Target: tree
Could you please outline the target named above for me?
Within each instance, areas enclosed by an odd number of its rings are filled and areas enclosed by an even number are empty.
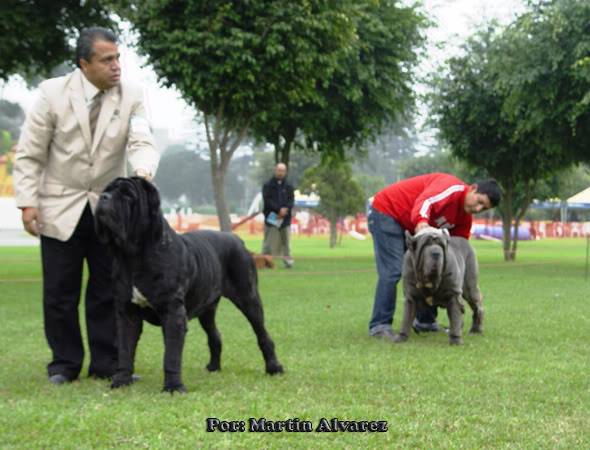
[[[275,146],[275,160],[288,163],[293,145],[322,152],[334,152],[343,154],[345,148],[360,147],[369,140],[376,137],[384,126],[407,118],[414,104],[413,84],[414,80],[413,68],[418,60],[418,52],[425,40],[423,32],[427,22],[416,6],[403,6],[398,0],[363,0],[354,2],[342,2],[342,13],[346,15],[348,25],[356,38],[340,51],[330,53],[329,57],[319,55],[326,70],[323,77],[318,77],[315,86],[315,93],[306,100],[285,98],[275,103],[272,113],[264,116],[253,122],[254,133]]]
[[[365,207],[365,197],[362,189],[352,175],[351,165],[339,158],[326,158],[322,164],[306,171],[301,182],[301,188],[305,191],[315,191],[320,197],[320,202],[318,208],[318,212],[326,217],[330,223],[330,239],[329,244],[332,249],[337,243],[337,225],[338,221],[348,215],[363,211]]]
[[[77,36],[79,30],[85,27],[96,26],[115,27],[108,10],[102,3],[96,0],[54,0],[50,1],[34,0],[3,0],[0,4],[0,72],[0,80],[7,80],[10,75],[17,74],[28,80],[37,75],[47,75],[56,66],[68,61],[71,68],[74,62],[74,50],[71,43]]]
[[[455,90],[449,88],[443,101],[447,106],[441,124],[447,139],[454,142],[453,152],[480,167],[484,167],[502,183],[505,193],[500,209],[504,219],[505,249],[506,259],[515,258],[517,234],[510,249],[507,245],[512,217],[516,229],[540,183],[554,174],[578,162],[590,160],[587,143],[590,132],[590,39],[586,27],[590,20],[590,3],[580,0],[537,1],[501,33],[495,34],[491,31],[481,34],[479,42],[472,40],[467,56],[456,59],[453,74]],[[463,97],[454,102],[450,97],[455,94]],[[472,136],[460,139],[459,132]],[[473,104],[465,103],[469,99]]]
[[[24,111],[20,105],[0,98],[0,130],[4,130],[8,132],[13,140],[17,140],[20,135],[20,129],[25,119],[25,115]]]
[[[161,0],[157,2],[145,2],[138,0],[112,2],[119,13],[130,21],[140,37],[138,42],[139,50],[147,56],[156,73],[166,86],[175,86],[182,94],[186,101],[203,113],[210,153],[210,162],[217,209],[222,230],[229,230],[231,226],[225,192],[225,179],[230,160],[254,122],[273,115],[276,105],[282,102],[291,104],[304,103],[316,94],[316,81],[326,79],[325,72],[331,70],[330,51],[340,52],[354,36],[350,28],[347,16],[341,13],[341,5],[347,2],[316,0],[294,2],[253,0],[241,2],[225,0]],[[326,53],[318,50],[328,43]]]
[[[435,93],[432,97],[433,112],[441,136],[450,146],[452,153],[473,167],[481,169],[497,179],[503,188],[503,197],[499,210],[503,220],[505,260],[515,260],[518,238],[517,229],[533,197],[539,181],[568,166],[573,161],[572,154],[553,140],[542,141],[539,137],[543,134],[535,126],[526,125],[511,112],[514,100],[513,92],[504,80],[506,72],[514,69],[508,66],[517,64],[516,53],[521,55],[524,49],[520,47],[514,33],[500,32],[491,27],[477,33],[464,47],[464,54],[449,60],[443,75],[435,78]]]
[[[515,124],[515,138],[525,137],[552,154],[554,160],[559,160],[561,166],[583,161],[589,161],[588,140],[590,132],[590,35],[587,30],[590,19],[590,2],[583,0],[547,0],[537,2],[503,32],[504,52],[499,59],[498,84],[506,96],[502,110],[505,116]]]

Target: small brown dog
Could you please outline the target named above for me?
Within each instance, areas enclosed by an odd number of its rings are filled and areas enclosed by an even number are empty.
[[[272,257],[273,256],[267,255],[256,254],[252,252],[251,253],[251,254],[255,262],[256,267],[257,269],[268,268],[274,268],[274,263]]]

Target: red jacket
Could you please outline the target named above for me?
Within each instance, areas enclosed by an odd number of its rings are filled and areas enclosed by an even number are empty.
[[[374,198],[372,206],[375,210],[392,217],[406,229],[413,233],[418,223],[424,221],[435,228],[447,228],[451,235],[469,238],[472,224],[472,215],[464,211],[464,200],[470,186],[453,176],[443,173],[432,173],[406,179],[391,185],[377,193]]]

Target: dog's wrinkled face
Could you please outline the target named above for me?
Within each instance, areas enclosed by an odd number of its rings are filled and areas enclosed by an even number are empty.
[[[413,236],[407,234],[406,239],[406,243],[408,248],[413,254],[417,280],[425,287],[437,287],[440,283],[444,271],[446,254],[449,237],[448,232],[432,228],[420,232]]]
[[[136,253],[147,240],[160,240],[163,230],[160,209],[160,198],[157,190],[150,182],[138,177],[117,178],[107,186],[100,196],[95,213],[95,226],[98,237],[101,242],[114,246],[128,253]]]

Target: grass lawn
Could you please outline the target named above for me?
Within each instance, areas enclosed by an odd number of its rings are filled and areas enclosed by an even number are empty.
[[[189,393],[183,396],[160,393],[163,384],[161,330],[146,324],[137,355],[136,370],[143,378],[135,386],[112,391],[107,382],[85,379],[58,388],[47,383],[45,365],[50,357],[42,327],[40,262],[37,248],[0,248],[0,448],[69,449],[112,448],[186,449],[193,448],[443,448],[490,449],[513,448],[590,448],[590,282],[584,279],[586,240],[549,240],[521,243],[517,263],[504,264],[498,243],[474,242],[480,262],[480,281],[486,309],[485,335],[465,337],[465,346],[450,348],[445,335],[411,336],[408,344],[396,346],[368,338],[367,329],[376,278],[371,243],[344,239],[341,246],[330,251],[324,238],[293,238],[295,268],[260,271],[260,288],[265,307],[266,323],[287,373],[274,377],[264,375],[263,361],[251,328],[232,303],[223,299],[216,318],[223,338],[222,372],[210,374],[204,368],[209,356],[205,336],[196,320],[190,323],[184,354],[184,380]],[[311,421],[316,427],[321,418],[349,420],[384,420],[389,424],[387,433],[236,433],[206,432],[207,417],[248,421],[250,417],[272,420],[298,419]],[[399,328],[403,303],[399,300],[393,328]],[[261,241],[246,238],[249,248],[259,250]],[[449,323],[442,310],[441,323]]]

